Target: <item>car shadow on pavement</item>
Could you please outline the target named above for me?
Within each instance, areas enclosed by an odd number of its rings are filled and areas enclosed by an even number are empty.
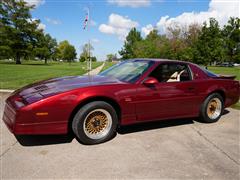
[[[117,131],[120,134],[126,134],[138,132],[143,131],[153,130],[155,129],[171,127],[185,125],[189,124],[193,124],[194,122],[195,121],[199,123],[204,123],[206,122],[202,122],[199,118],[186,118],[182,119],[177,119],[163,120],[147,122],[140,123],[132,125],[122,126],[119,127]],[[224,109],[223,114],[221,115],[225,115],[229,113],[231,111]]]
[[[225,115],[229,113],[230,111],[226,109],[225,108],[222,114],[223,115]]]
[[[19,143],[23,146],[34,146],[49,145],[56,144],[71,143],[74,138],[74,135],[71,133],[70,133],[66,135],[17,135],[15,136]]]
[[[145,131],[157,129],[161,128],[165,128],[169,127],[178,126],[189,124],[193,124],[194,122],[192,118],[186,119],[186,118],[184,119],[176,119],[166,120],[162,120],[151,122],[146,122],[132,125],[122,126],[119,127],[118,132],[120,134],[126,134],[133,133],[141,131]]]

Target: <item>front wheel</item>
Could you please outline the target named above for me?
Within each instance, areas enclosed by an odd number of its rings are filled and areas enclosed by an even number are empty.
[[[222,114],[224,107],[223,99],[221,95],[217,93],[212,93],[214,94],[209,95],[205,100],[201,107],[200,114],[200,119],[205,122],[210,123],[215,122],[219,120]]]
[[[74,133],[81,143],[86,144],[97,144],[102,143],[112,138],[116,133],[116,129],[118,121],[118,118],[115,109],[109,104],[103,101],[96,101],[88,104],[87,104],[80,109],[74,117],[72,124],[72,128]]]

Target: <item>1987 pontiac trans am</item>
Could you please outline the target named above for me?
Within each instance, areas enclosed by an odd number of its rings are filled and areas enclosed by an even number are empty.
[[[185,62],[169,60],[143,59],[133,59],[117,64],[96,76],[82,76],[57,78],[43,81],[27,86],[15,91],[6,101],[3,119],[5,123],[11,132],[17,135],[24,134],[63,134],[72,131],[80,141],[85,144],[95,144],[104,142],[112,138],[116,132],[117,126],[157,120],[182,118],[197,117],[208,123],[215,122],[220,118],[224,108],[225,108],[239,101],[239,82],[234,80],[234,76],[224,76],[216,75],[194,64]]]

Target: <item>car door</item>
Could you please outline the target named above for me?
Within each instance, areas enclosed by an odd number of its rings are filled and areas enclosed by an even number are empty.
[[[145,85],[142,82],[137,89],[136,100],[137,100],[136,107],[137,121],[143,121],[154,120],[175,118],[184,117],[189,117],[196,113],[197,101],[195,98],[196,93],[195,84],[192,78],[191,72],[187,64],[183,63],[169,63],[162,63],[154,70],[150,73],[149,77],[153,77],[157,79],[158,83],[150,87]]]

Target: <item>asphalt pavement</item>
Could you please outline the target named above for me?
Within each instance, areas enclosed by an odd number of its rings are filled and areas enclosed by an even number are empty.
[[[156,122],[124,127],[120,128],[116,137],[110,141],[103,144],[88,146],[80,144],[72,135],[42,136],[24,136],[16,137],[10,133],[3,122],[0,122],[1,128],[1,152],[0,157],[1,165],[0,174],[1,179],[43,179],[47,178],[66,179],[74,178],[79,179],[228,179],[240,179],[240,128],[239,123],[240,111],[228,108],[218,123],[207,124],[196,121],[193,119],[185,119]],[[0,93],[0,117],[2,117],[4,99],[9,95],[6,93]]]

